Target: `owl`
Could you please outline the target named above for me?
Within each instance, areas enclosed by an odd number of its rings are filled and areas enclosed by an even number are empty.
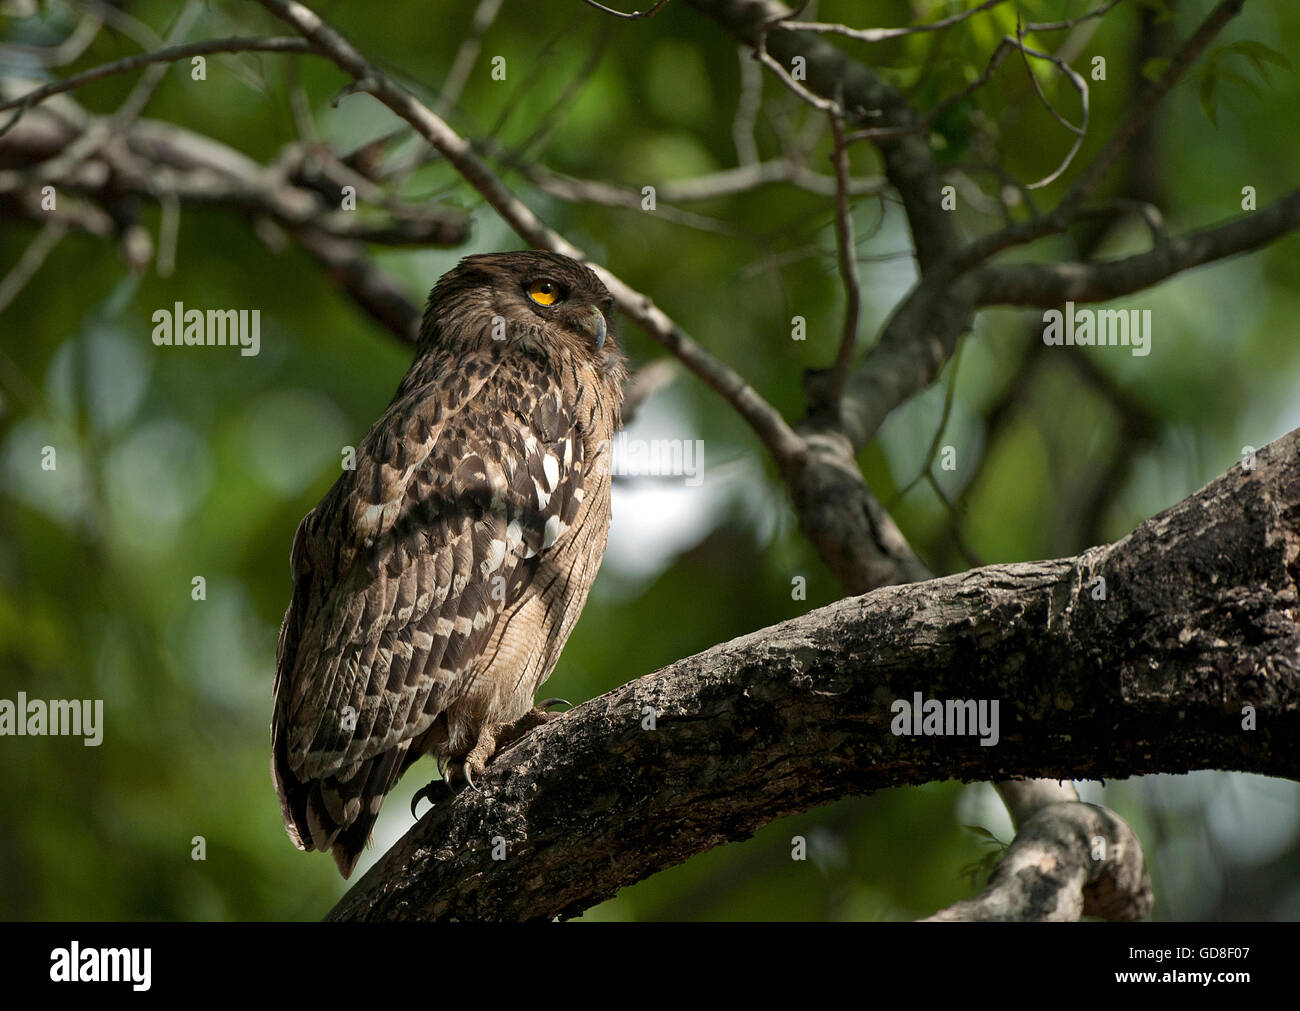
[[[626,364],[609,326],[614,299],[591,269],[561,254],[532,251],[469,256],[441,278],[430,293],[414,360],[387,408],[357,447],[354,463],[298,525],[291,549],[292,595],[278,638],[270,767],[288,834],[301,850],[330,850],[342,875],[350,876],[388,791],[421,754],[432,754],[449,782],[473,782],[506,737],[554,715],[533,706],[536,690],[550,676],[587,597],[604,553],[610,517],[610,454],[620,415]]]

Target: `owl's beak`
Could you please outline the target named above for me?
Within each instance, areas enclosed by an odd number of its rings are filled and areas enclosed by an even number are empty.
[[[589,318],[583,321],[581,326],[593,341],[597,350],[602,349],[607,336],[607,322],[599,308],[593,307]]]

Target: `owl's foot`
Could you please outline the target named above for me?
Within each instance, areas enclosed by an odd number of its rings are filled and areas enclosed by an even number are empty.
[[[572,703],[560,698],[551,698],[542,701],[516,721],[498,728],[496,733],[497,751],[502,751],[522,739],[538,727],[561,718],[565,714],[549,712],[549,708],[554,705],[561,704],[573,709]]]
[[[431,781],[413,795],[410,806],[412,817],[418,819],[416,809],[419,801],[425,799],[429,801],[431,806],[436,806],[442,798],[449,794],[454,796],[465,783],[478,792],[478,787],[472,779],[475,774],[472,764],[468,761],[469,757],[464,761],[443,756],[435,759],[440,778]],[[460,780],[465,781],[461,786],[457,785]],[[481,764],[477,771],[482,772]]]
[[[439,783],[454,794],[458,791],[459,780],[476,792],[482,792],[475,779],[483,775],[487,764],[494,756],[520,740],[537,727],[560,718],[563,714],[549,712],[550,707],[559,704],[572,708],[572,703],[560,698],[550,698],[543,701],[512,723],[499,726],[494,730],[484,729],[468,754],[462,757],[438,758],[438,767],[442,779],[432,781],[412,798],[412,815],[418,799],[430,799],[433,803],[432,792]]]
[[[482,792],[474,779],[483,775],[486,765],[490,761],[497,749],[497,738],[489,729],[483,729],[470,752],[462,757],[452,757],[446,760],[443,775],[444,781],[453,792],[457,792],[457,780],[463,780],[465,785],[477,792]]]

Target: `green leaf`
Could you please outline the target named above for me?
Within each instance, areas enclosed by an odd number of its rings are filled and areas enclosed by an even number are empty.
[[[1268,73],[1268,65],[1272,64],[1290,70],[1290,60],[1283,54],[1260,42],[1249,40],[1242,40],[1223,47],[1224,52],[1236,53],[1246,57],[1267,85],[1272,83]]]
[[[1225,48],[1229,51],[1241,53],[1253,61],[1258,61],[1273,64],[1288,69],[1292,68],[1290,62],[1286,55],[1261,42],[1250,40],[1242,40],[1230,44]]]
[[[1241,85],[1249,90],[1258,97],[1262,94],[1261,90],[1257,84],[1245,76],[1234,71],[1226,70],[1219,70],[1218,77],[1224,81],[1230,81]]]
[[[987,829],[981,826],[975,825],[962,825],[965,829],[983,837],[994,844],[1001,848],[1006,848],[1009,844],[1001,841],[997,836]]]

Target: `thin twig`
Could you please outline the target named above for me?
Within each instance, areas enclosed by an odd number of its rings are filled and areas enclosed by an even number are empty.
[[[527,157],[539,157],[545,152],[547,145],[543,143],[563,116],[571,110],[578,95],[587,86],[598,67],[612,38],[612,30],[608,22],[603,22],[599,37],[580,66],[557,97],[540,116],[536,117],[534,128],[523,142],[514,147],[512,157],[520,159]]]
[[[925,458],[925,462],[914,478],[896,492],[889,502],[885,504],[886,511],[891,512],[909,492],[932,472],[950,416],[955,397],[955,390],[961,351],[965,343],[959,342],[950,361],[948,382],[939,423]],[[949,503],[950,511],[954,507]]]
[[[821,196],[833,196],[836,191],[835,177],[812,172],[803,166],[780,160],[774,160],[676,180],[667,180],[656,184],[657,206],[707,201],[749,192],[770,184],[785,183]],[[643,198],[640,190],[603,181],[578,178],[542,166],[510,158],[498,148],[489,146],[487,151],[547,193],[567,201],[589,203],[618,207],[639,207]],[[887,185],[880,177],[850,179],[848,191],[853,196],[881,194]]]
[[[456,105],[481,50],[482,39],[498,16],[503,0],[481,0],[474,12],[469,30],[462,41],[446,77],[434,108],[436,114],[444,118]]]
[[[872,43],[927,32],[945,29],[1005,2],[1005,0],[987,0],[979,6],[934,22],[906,27],[882,29],[855,29],[839,23],[801,22],[786,20],[779,21],[779,28],[793,31],[800,30],[818,33],[832,33],[856,40]]]
[[[291,112],[299,140],[310,142],[318,140],[319,136],[311,111],[310,100],[302,84],[298,60],[288,60],[286,67],[286,80]]]
[[[161,210],[156,268],[159,277],[168,278],[174,273],[177,242],[180,219],[180,202],[173,193],[163,197],[160,201]]]
[[[1008,248],[1029,243],[1065,230],[1081,211],[1083,204],[1104,179],[1119,156],[1150,119],[1156,106],[1233,16],[1239,13],[1246,0],[1223,0],[1206,18],[1191,38],[1182,46],[1158,81],[1143,93],[1128,116],[1085,170],[1056,208],[1044,216],[990,233],[972,242],[957,256],[955,265],[958,271],[969,270]],[[998,49],[1007,48],[1005,38]]]
[[[650,8],[645,11],[635,11],[628,13],[621,12],[608,7],[593,0],[583,0],[587,5],[620,19],[629,20],[645,19],[654,16],[669,0],[659,0]]]
[[[20,258],[0,282],[0,312],[4,311],[40,268],[49,254],[67,232],[67,225],[61,221],[55,220],[47,223],[28,246]]]
[[[806,3],[799,8],[766,21],[757,30],[754,45],[754,54],[759,61],[773,71],[786,87],[806,103],[819,111],[844,119],[845,113],[836,102],[820,97],[791,76],[789,72],[774,58],[767,52],[766,41],[769,31],[787,19],[795,17]]]
[[[836,203],[835,228],[839,258],[839,268],[846,296],[846,305],[842,336],[829,389],[829,403],[838,406],[850,370],[859,326],[861,297],[848,187],[850,171],[849,158],[841,122],[833,114],[829,119],[834,145],[832,157],[836,180]]]
[[[1153,114],[1155,107],[1229,21],[1242,11],[1245,0],[1223,0],[1210,13],[1190,39],[1181,47],[1157,82],[1148,87],[1128,116],[1064,198],[1061,206],[1070,210],[1077,209],[1095,191],[1120,155]]]
[[[1014,48],[1014,43],[1009,43],[1009,38],[1004,36],[994,50],[981,74],[964,88],[938,103],[927,113],[922,122],[923,127],[927,132],[943,113],[949,108],[965,99],[975,91],[987,84],[1005,56]]]
[[[62,42],[52,46],[43,46],[7,43],[2,46],[3,54],[16,53],[47,68],[64,66],[77,60],[91,44],[103,25],[103,18],[92,12],[85,12],[73,30]]]
[[[1089,119],[1089,90],[1085,79],[1058,57],[1031,49],[1024,45],[1022,25],[1017,19],[1016,47],[1021,52],[1030,81],[1039,99],[1057,121],[1076,136],[1074,143],[1056,170],[1037,182],[1026,184],[1029,190],[1045,187],[1060,177],[1069,167],[1080,148],[1086,135]],[[1030,55],[1037,58],[1047,60],[1057,66],[1067,77],[1079,92],[1082,106],[1082,123],[1077,128],[1060,114],[1046,97],[1029,62]]]
[[[967,563],[973,568],[982,567],[985,563],[979,554],[968,545],[962,533],[955,505],[949,498],[937,480],[932,471],[927,471],[925,478],[938,499],[952,517],[949,527],[949,531],[955,545]]]
[[[115,132],[129,126],[140,116],[168,69],[166,65],[156,63],[147,67],[124,102],[112,116],[108,125],[110,130]],[[168,46],[179,46],[199,17],[204,5],[202,0],[188,0],[178,15],[167,37]],[[91,144],[89,138],[82,137],[68,149],[73,150],[85,140],[88,152],[95,150],[99,144]]]
[[[1103,17],[1123,0],[1110,0],[1112,1],[1074,18],[1053,22],[1027,23],[1025,29],[1027,33],[1038,33],[1071,29],[1088,20]]]
[[[134,16],[103,0],[76,0],[78,6],[100,17],[105,25],[133,41],[144,50],[155,48],[163,43],[164,39],[147,24]]]
[[[1084,123],[1077,127],[1057,111],[1045,94],[1029,61],[1029,56],[1052,61],[1064,72],[1068,74],[1076,73],[1056,57],[1033,50],[1025,46],[1023,25],[1017,19],[1017,32],[1014,45],[1021,53],[1027,75],[1039,100],[1058,123],[1077,136],[1082,136],[1086,133],[1088,102],[1086,82],[1082,84],[1081,90],[1084,108]]]
[[[976,301],[979,306],[1010,305],[1056,306],[1068,300],[1078,303],[1106,301],[1151,287],[1163,280],[1194,267],[1254,250],[1300,227],[1300,189],[1293,190],[1268,207],[1238,216],[1227,223],[1171,237],[1148,251],[1117,259],[1043,263],[986,264],[971,274],[978,292]]]
[[[55,157],[40,164],[32,175],[39,181],[52,179],[75,168],[101,148],[109,138],[125,131],[140,115],[167,70],[166,64],[150,61],[154,65],[148,66],[123,103],[112,115],[96,122],[70,143]],[[174,47],[179,44],[201,13],[201,0],[189,0],[178,16],[167,41]],[[27,109],[27,104],[19,106],[10,120],[0,132],[0,136],[12,127]]]
[[[754,132],[762,94],[762,72],[752,58],[745,53],[744,49],[738,48],[740,63],[740,91],[732,127],[733,142],[736,148],[738,161],[741,166],[756,164],[759,158]]]
[[[116,74],[125,73],[151,64],[168,63],[198,55],[247,51],[312,53],[312,48],[304,39],[290,37],[236,37],[201,41],[122,58],[90,69],[62,80],[51,82],[23,95],[0,103],[0,111],[14,108],[27,109],[54,95],[72,90],[84,85]]]

